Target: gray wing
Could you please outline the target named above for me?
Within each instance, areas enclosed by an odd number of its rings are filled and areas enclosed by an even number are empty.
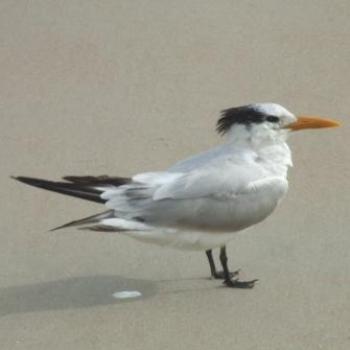
[[[118,216],[130,220],[137,220],[156,227],[181,228],[203,230],[235,231],[251,225],[264,219],[275,207],[287,188],[286,180],[269,176],[263,168],[258,163],[251,161],[242,153],[234,155],[220,151],[215,155],[210,152],[179,163],[165,172],[145,173],[134,176],[131,183],[105,192],[101,197],[107,201],[107,207],[115,210]]]

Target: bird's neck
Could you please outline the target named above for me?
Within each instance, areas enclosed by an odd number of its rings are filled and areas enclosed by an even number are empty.
[[[262,148],[256,152],[258,156],[257,161],[261,163],[261,164],[268,172],[270,174],[274,176],[280,176],[286,178],[287,176],[288,168],[292,166],[292,158],[290,149],[285,141],[280,143],[268,146]]]
[[[249,128],[239,125],[228,135],[228,142],[234,149],[243,149],[254,156],[254,161],[260,163],[263,168],[272,176],[281,176],[286,178],[288,169],[288,167],[292,166],[292,161],[291,152],[286,142],[288,133],[280,130],[277,131],[265,128]]]

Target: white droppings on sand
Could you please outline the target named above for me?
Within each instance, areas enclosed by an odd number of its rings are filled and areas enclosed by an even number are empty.
[[[135,291],[122,291],[113,293],[113,297],[117,299],[122,299],[137,298],[142,296],[142,295],[139,291],[133,290]]]

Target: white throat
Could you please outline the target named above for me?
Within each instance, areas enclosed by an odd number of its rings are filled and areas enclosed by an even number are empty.
[[[227,134],[228,143],[234,147],[247,149],[255,153],[259,162],[273,175],[286,177],[287,175],[288,167],[292,166],[292,161],[291,152],[286,142],[288,135],[288,131],[278,128],[275,129],[265,124],[260,124],[248,126],[239,124],[233,126]]]

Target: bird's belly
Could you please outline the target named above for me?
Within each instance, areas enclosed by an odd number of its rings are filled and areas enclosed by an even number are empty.
[[[207,208],[203,208],[196,222],[183,222],[182,225],[187,226],[187,225],[202,231],[219,232],[235,232],[256,224],[268,217],[273,211],[277,205],[277,201],[262,202],[258,200],[254,201],[241,201],[238,203],[235,201],[223,203],[218,203],[213,207],[209,209]]]
[[[185,250],[199,251],[217,248],[227,244],[237,233],[214,233],[194,231],[171,230],[163,229],[165,230],[160,230],[137,232],[123,232],[121,233],[144,243],[149,243],[176,249]]]
[[[211,249],[225,245],[240,231],[261,221],[271,214],[274,209],[285,192],[278,190],[274,193],[269,192],[268,196],[253,194],[223,200],[213,199],[197,200],[197,203],[192,201],[190,206],[184,204],[180,207],[182,211],[171,211],[164,202],[163,207],[167,225],[155,229],[150,231],[125,232],[125,234],[146,243],[152,243],[173,248],[191,250],[202,250]],[[179,219],[173,222],[170,221],[170,217]]]
[[[286,182],[280,186],[275,185],[257,192],[253,191],[239,195],[224,198],[212,197],[201,198],[189,200],[185,200],[181,203],[177,202],[174,206],[171,202],[167,203],[164,202],[162,207],[163,213],[157,217],[160,218],[159,226],[170,227],[185,230],[207,232],[233,232],[241,230],[258,223],[263,220],[271,214],[287,190]]]

